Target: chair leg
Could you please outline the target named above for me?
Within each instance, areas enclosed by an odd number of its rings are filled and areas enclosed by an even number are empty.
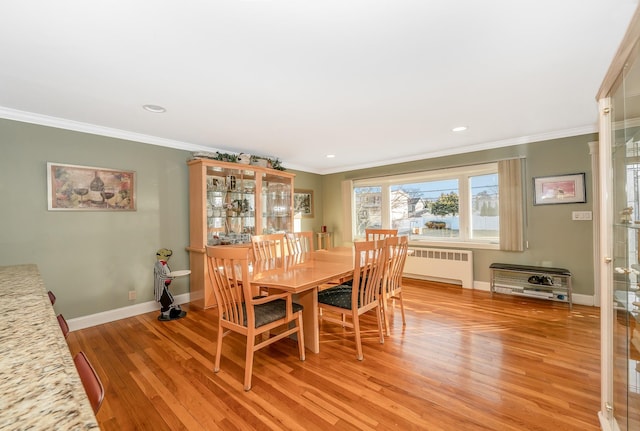
[[[216,346],[216,350],[214,366],[214,372],[216,373],[220,371],[221,354],[222,350],[222,344],[224,332],[222,327],[220,324],[218,328],[218,333]]]
[[[357,352],[356,358],[360,361],[364,360],[363,359],[362,344],[361,340],[359,320],[359,316],[356,311],[355,311],[352,317],[353,321],[353,324],[355,335],[356,346]]]
[[[382,315],[383,320],[384,318],[385,334],[386,336],[390,336],[389,312],[388,307],[388,301],[385,297],[381,300],[382,306],[380,312]]]
[[[375,309],[376,312],[378,327],[379,336],[380,344],[384,344],[383,321],[382,311],[379,306]],[[385,319],[385,321],[387,320],[389,319]]]
[[[299,312],[297,321],[298,331],[298,346],[299,350],[300,360],[303,361],[306,359],[305,354],[304,337],[303,322],[302,313],[300,313]]]
[[[398,297],[400,304],[402,318],[403,326],[406,326],[406,323],[405,314],[403,301],[402,292],[401,290],[398,294]]]
[[[244,391],[249,391],[251,388],[253,361],[254,356],[255,336],[253,335],[248,335],[247,337],[245,361]]]

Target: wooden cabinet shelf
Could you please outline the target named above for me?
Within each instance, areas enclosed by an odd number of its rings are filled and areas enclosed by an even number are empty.
[[[215,299],[207,276],[205,245],[234,245],[239,246],[250,243],[251,235],[281,232],[291,232],[293,228],[293,195],[295,174],[256,166],[205,159],[195,159],[187,162],[189,171],[190,239],[189,247],[191,276],[190,283],[192,304],[202,309],[215,305]]]

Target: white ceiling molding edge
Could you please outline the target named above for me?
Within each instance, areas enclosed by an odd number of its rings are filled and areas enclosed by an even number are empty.
[[[86,133],[160,146],[189,151],[224,152],[232,152],[227,150],[219,150],[215,148],[178,141],[101,126],[55,117],[7,108],[0,106],[0,118]],[[307,167],[288,164],[286,160],[281,160],[286,168],[317,174],[324,175],[354,170],[369,168],[465,153],[544,141],[588,134],[598,132],[597,125],[591,125],[559,131],[507,139],[493,142],[489,142],[418,154],[406,157],[385,160],[384,163],[375,163],[348,165],[320,171],[310,169]]]

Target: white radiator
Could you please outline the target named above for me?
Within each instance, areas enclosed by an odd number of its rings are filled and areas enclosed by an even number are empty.
[[[405,276],[438,280],[457,281],[465,288],[473,288],[473,258],[472,251],[466,250],[444,249],[413,247],[409,247],[403,274]]]

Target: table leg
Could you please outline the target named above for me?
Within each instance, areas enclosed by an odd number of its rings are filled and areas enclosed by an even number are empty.
[[[314,353],[319,353],[319,329],[318,306],[317,296],[319,288],[315,287],[298,294],[298,301],[304,308],[303,312],[304,338],[306,348]]]

